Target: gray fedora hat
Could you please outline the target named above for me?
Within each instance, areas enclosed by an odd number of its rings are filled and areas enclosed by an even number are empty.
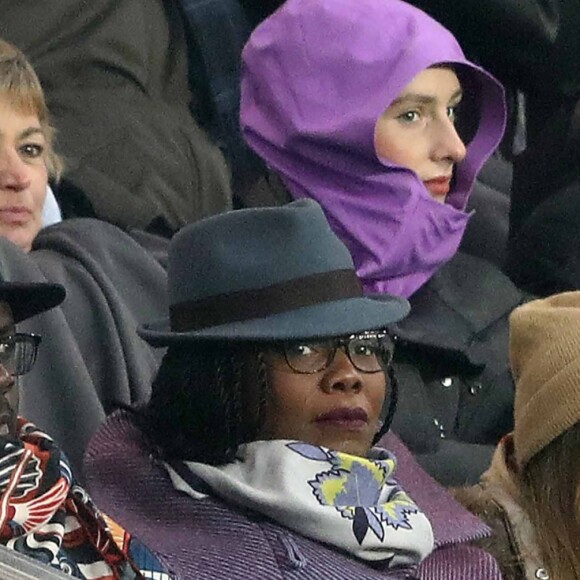
[[[161,346],[187,340],[271,341],[336,336],[384,327],[405,317],[409,310],[409,303],[404,299],[388,295],[364,297],[349,251],[331,230],[320,206],[312,200],[300,200],[281,207],[238,210],[211,217],[186,227],[176,234],[170,244],[168,273],[170,313],[169,318],[141,326],[137,332],[152,345]]]

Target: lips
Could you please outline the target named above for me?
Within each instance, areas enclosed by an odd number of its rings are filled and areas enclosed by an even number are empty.
[[[367,426],[368,422],[368,413],[361,408],[341,407],[319,415],[316,418],[316,423],[320,426],[325,426],[348,430],[359,430]]]
[[[442,177],[436,178],[429,180],[424,181],[425,186],[429,190],[432,195],[439,196],[448,195],[450,188],[451,176],[448,177]]]
[[[6,223],[17,224],[27,222],[30,218],[33,212],[27,208],[23,206],[10,206],[8,207],[0,208],[0,221]]]

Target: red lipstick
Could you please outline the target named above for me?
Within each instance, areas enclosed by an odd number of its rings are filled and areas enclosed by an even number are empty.
[[[450,188],[451,177],[440,177],[424,181],[425,186],[434,197],[446,196],[449,192]]]

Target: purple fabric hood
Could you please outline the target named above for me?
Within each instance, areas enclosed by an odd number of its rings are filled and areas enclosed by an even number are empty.
[[[408,298],[455,254],[469,218],[465,207],[477,173],[499,143],[505,126],[505,108],[503,88],[491,75],[466,60],[459,45],[449,31],[420,10],[398,0],[288,0],[282,7],[255,29],[243,52],[241,114],[241,126],[248,144],[278,173],[294,198],[310,197],[320,202],[333,229],[348,246],[367,293],[388,292]],[[473,107],[471,137],[466,140],[467,156],[455,169],[455,180],[445,205],[434,200],[414,172],[377,158],[374,148],[374,131],[377,118],[420,71],[439,63],[453,63],[467,94],[476,94],[477,105]]]

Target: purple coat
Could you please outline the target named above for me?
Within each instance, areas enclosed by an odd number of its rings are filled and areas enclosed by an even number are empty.
[[[124,411],[108,418],[88,447],[85,463],[86,474],[90,491],[97,505],[148,545],[179,579],[242,578],[246,580],[310,579],[331,578],[335,580],[371,580],[403,578],[415,578],[423,580],[493,580],[502,578],[495,561],[489,554],[468,544],[470,540],[483,538],[489,531],[484,524],[457,504],[453,498],[418,466],[406,448],[391,434],[381,441],[398,455],[397,479],[428,516],[432,524],[437,548],[416,570],[389,571],[380,564],[369,565],[334,549],[302,536],[267,519],[260,514],[244,512],[217,499],[193,500],[190,496],[175,490],[164,467],[155,463],[138,429]]]

